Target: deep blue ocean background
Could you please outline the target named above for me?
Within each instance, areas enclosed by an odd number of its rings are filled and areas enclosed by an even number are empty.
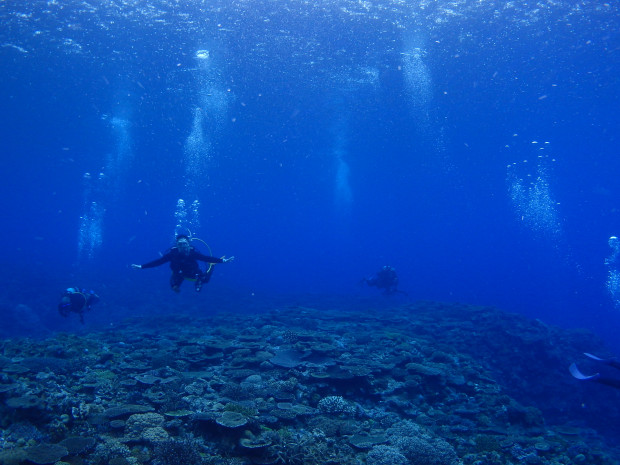
[[[86,328],[101,327],[126,316],[147,312],[183,312],[252,311],[269,303],[323,305],[332,311],[347,305],[398,305],[405,297],[382,297],[376,289],[360,287],[359,280],[387,264],[395,266],[410,300],[432,300],[494,306],[556,325],[591,329],[620,354],[617,338],[620,314],[607,283],[614,266],[607,239],[620,232],[618,136],[620,15],[615,2],[341,1],[27,1],[0,2],[1,118],[2,310],[12,335],[52,330],[79,330],[77,319],[65,320],[55,310],[62,289],[75,285],[95,289],[103,298],[86,322]],[[150,261],[171,246],[177,225],[207,242],[214,256],[235,255],[235,262],[217,266],[211,282],[197,295],[187,282],[179,296],[169,291],[167,267],[135,272],[128,265]]]

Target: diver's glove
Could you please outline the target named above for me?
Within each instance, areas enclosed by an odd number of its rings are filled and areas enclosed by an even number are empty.
[[[224,257],[222,257],[222,262],[225,263],[235,260],[233,259],[236,257],[232,256],[228,258]]]
[[[142,267],[142,265],[136,264],[132,264],[131,267],[133,269],[141,269]]]

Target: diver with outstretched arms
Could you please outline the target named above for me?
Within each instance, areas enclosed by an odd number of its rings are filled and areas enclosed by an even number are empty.
[[[201,253],[194,247],[190,243],[190,237],[181,233],[176,238],[176,245],[161,257],[155,260],[141,265],[132,263],[131,268],[138,269],[153,268],[169,262],[172,273],[170,280],[171,289],[175,292],[180,292],[180,286],[185,279],[195,281],[195,290],[199,293],[204,283],[205,284],[210,280],[213,270],[213,264],[226,263],[233,260],[234,256],[229,258],[223,257],[219,258],[205,255]],[[198,261],[209,263],[208,269],[203,272],[199,266]]]

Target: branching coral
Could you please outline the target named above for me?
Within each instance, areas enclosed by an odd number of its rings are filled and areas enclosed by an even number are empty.
[[[407,458],[394,447],[382,445],[378,445],[373,447],[368,454],[366,463],[369,465],[406,465],[408,462]]]
[[[316,465],[325,463],[331,457],[324,436],[318,431],[314,431],[310,433],[293,433],[287,430],[279,430],[281,431],[271,433],[269,437],[273,444],[268,449],[277,464],[288,465]]]
[[[192,440],[187,439],[185,440],[168,440],[160,443],[155,447],[154,454],[155,458],[154,462],[158,465],[198,465],[204,462],[198,451],[199,446],[197,442]]]
[[[348,402],[344,400],[341,396],[329,396],[322,399],[318,402],[318,407],[321,412],[332,414],[351,414],[355,413],[355,407]]]

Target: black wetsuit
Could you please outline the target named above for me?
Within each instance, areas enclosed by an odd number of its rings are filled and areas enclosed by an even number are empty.
[[[398,284],[398,278],[396,273],[394,269],[390,267],[382,269],[373,276],[365,280],[369,286],[374,286],[379,289],[383,289],[385,294],[392,294],[398,292],[402,292],[397,290]]]
[[[172,273],[170,280],[171,287],[178,288],[184,279],[195,279],[197,288],[203,284],[209,281],[213,269],[211,266],[207,272],[203,272],[198,265],[198,261],[202,261],[208,263],[223,263],[223,259],[204,255],[197,251],[194,247],[190,247],[189,254],[184,254],[179,251],[178,247],[172,247],[168,252],[158,259],[152,261],[142,265],[141,268],[151,268],[159,266],[170,261],[170,266]]]
[[[99,297],[91,291],[89,292],[85,290],[79,291],[76,287],[75,290],[68,290],[64,292],[58,305],[58,312],[64,317],[68,317],[70,313],[77,313],[80,318],[80,322],[84,324],[84,313],[91,310],[91,306],[99,300]]]

